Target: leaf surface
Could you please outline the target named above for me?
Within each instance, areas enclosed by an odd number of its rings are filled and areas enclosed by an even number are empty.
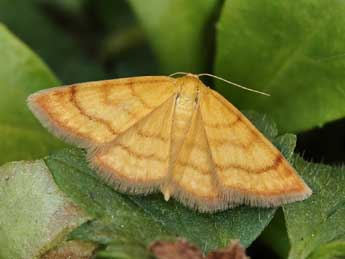
[[[296,156],[294,166],[313,191],[312,197],[303,202],[299,202],[287,205],[283,207],[288,235],[290,240],[291,248],[288,258],[297,259],[310,258],[328,258],[326,257],[318,257],[317,255],[325,254],[325,250],[332,254],[331,249],[333,247],[338,249],[338,257],[341,252],[341,257],[345,257],[344,249],[345,231],[345,172],[344,168],[328,166],[324,165],[305,162],[302,158]]]
[[[341,118],[345,116],[345,59],[343,43],[345,39],[345,6],[343,2],[337,0],[325,1],[303,0],[299,1],[269,0],[254,1],[248,0],[226,0],[223,7],[217,29],[217,50],[215,68],[215,74],[245,86],[270,93],[270,97],[262,96],[237,89],[219,82],[217,88],[237,106],[243,109],[253,109],[271,115],[277,123],[279,130],[283,132],[298,132],[322,125],[327,122]]]
[[[0,22],[4,23],[8,28],[35,51],[52,69],[65,85],[78,82],[99,80],[104,79],[106,75],[101,66],[95,62],[89,57],[87,57],[85,48],[90,45],[96,43],[90,41],[99,38],[95,37],[85,38],[84,34],[89,25],[85,19],[80,22],[85,26],[82,28],[74,19],[79,19],[76,17],[72,18],[68,13],[66,5],[68,1],[73,14],[72,9],[82,5],[82,0],[65,1],[31,0],[22,1],[20,0],[0,0]],[[65,11],[59,12],[55,9],[58,4],[66,6]],[[60,20],[72,19],[68,26]],[[76,41],[80,37],[80,42]],[[72,38],[71,34],[75,35]]]
[[[326,244],[321,246],[314,251],[313,252],[308,258],[309,259],[334,259],[343,258],[345,255],[345,242],[344,240],[342,241],[337,241]]]
[[[37,161],[21,162],[16,162],[8,163],[0,167],[0,258],[22,259],[25,258],[37,258],[51,248],[59,244],[67,235],[70,231],[85,222],[90,218],[65,196],[57,187],[48,169],[42,160]]]
[[[63,146],[63,144],[47,132],[37,121],[28,109],[26,103],[26,99],[29,94],[38,90],[59,84],[56,78],[42,61],[19,40],[0,23],[0,51],[1,55],[0,72],[0,165],[5,162],[13,160],[28,159],[40,157],[46,155],[49,150],[53,150]]]
[[[207,37],[207,32],[210,28],[208,23],[212,20],[213,16],[217,9],[219,1],[215,0],[198,1],[196,0],[191,1],[177,0],[150,0],[146,1],[136,0],[129,1],[143,26],[160,62],[163,72],[170,74],[177,71],[192,72],[196,73],[203,72],[206,66],[207,58],[207,45],[211,39]]]

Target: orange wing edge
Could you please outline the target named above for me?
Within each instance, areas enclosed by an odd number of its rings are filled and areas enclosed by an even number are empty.
[[[170,182],[171,186],[173,190],[172,195],[172,196],[186,206],[194,210],[196,210],[202,213],[213,213],[218,211],[222,211],[227,209],[236,207],[242,204],[234,203],[233,203],[229,200],[225,199],[220,195],[213,199],[210,199],[206,197],[200,197],[196,198],[190,193],[182,189],[174,184],[174,182]]]
[[[220,195],[222,200],[223,200],[222,204],[226,204],[225,208],[229,205],[230,207],[234,207],[243,204],[255,207],[267,207],[265,208],[278,207],[288,203],[305,200],[312,195],[312,191],[309,186],[305,183],[303,179],[290,164],[277,148],[258,130],[255,127],[244,115],[240,114],[247,125],[254,128],[257,132],[260,137],[266,140],[268,145],[272,146],[272,148],[278,151],[280,156],[279,160],[284,164],[285,170],[289,170],[295,176],[294,182],[296,185],[294,189],[292,190],[281,191],[276,193],[265,194],[261,194],[249,191],[244,189],[242,190],[237,188],[231,187],[224,188],[221,183],[217,179],[217,187],[220,191]],[[215,92],[219,96],[227,103],[229,102],[222,96]],[[208,138],[207,133],[206,136]]]
[[[298,201],[301,201],[306,199],[312,195],[312,191],[304,182],[299,175],[297,175],[300,179],[302,187],[298,191],[292,192],[281,193],[273,195],[259,195],[247,192],[247,191],[236,190],[232,190],[226,189],[228,190],[222,192],[223,197],[226,203],[235,204],[245,204],[254,207],[264,207],[268,208],[277,207],[290,203]]]
[[[93,158],[92,157],[92,152],[88,152],[87,156],[87,160],[90,168],[94,169],[97,173],[98,177],[99,177],[108,185],[123,193],[127,193],[137,195],[146,195],[154,192],[158,192],[160,187],[163,184],[163,180],[158,181],[154,181],[138,182],[133,183],[133,181],[128,179],[125,177],[120,177],[120,174],[113,169],[107,166],[100,163]]]
[[[32,94],[27,97],[27,103],[28,107],[42,125],[46,129],[55,136],[62,140],[66,142],[77,146],[81,148],[91,148],[95,144],[88,141],[81,137],[77,136],[71,132],[69,132],[56,122],[52,118],[48,112],[44,110],[43,104],[40,104],[40,98],[44,98],[45,95],[58,90],[62,90],[71,86],[69,85],[63,86],[46,89],[41,90]]]

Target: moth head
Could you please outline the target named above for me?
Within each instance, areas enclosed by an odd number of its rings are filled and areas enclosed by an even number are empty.
[[[180,90],[180,95],[186,97],[195,98],[198,94],[199,89],[203,86],[204,86],[202,82],[198,77],[197,75],[190,74],[186,74],[188,75],[176,79],[177,81],[177,85],[179,86]]]

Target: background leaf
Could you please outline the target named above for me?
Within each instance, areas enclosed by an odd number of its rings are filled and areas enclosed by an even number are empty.
[[[106,63],[106,67],[109,73],[115,73],[120,77],[147,75],[153,75],[158,74],[158,66],[157,61],[146,39],[145,33],[136,18],[128,1],[120,1],[104,0],[100,1],[96,0],[92,0],[89,7],[98,14],[101,14],[99,18],[104,31],[104,35],[101,43],[99,52],[102,59]]]
[[[61,8],[70,12],[75,15],[79,15],[82,10],[84,5],[87,0],[38,0],[39,2],[53,4],[60,8]]]
[[[36,158],[47,154],[49,150],[56,150],[64,145],[59,141],[48,133],[36,120],[26,106],[26,99],[29,94],[38,90],[59,84],[57,80],[47,67],[40,60],[37,56],[33,53],[0,23],[0,51],[1,55],[0,70],[0,89],[1,93],[0,98],[0,164],[8,161],[15,160]]]
[[[88,218],[85,214],[66,198],[66,197],[56,186],[48,169],[42,160],[30,162],[16,162],[3,165],[0,170],[0,258],[16,259],[31,258],[37,258],[51,248],[61,242],[72,229],[85,222]]]
[[[312,258],[318,258],[316,254],[324,254],[328,249],[331,254],[331,247],[339,248],[338,252],[341,252],[341,257],[345,257],[344,249],[345,233],[345,191],[344,187],[345,183],[345,172],[344,168],[334,167],[318,164],[309,163],[297,156],[293,165],[302,176],[313,191],[313,195],[304,202],[289,204],[283,207],[289,237],[291,245],[291,249],[288,257],[292,259],[298,258],[299,259],[307,258],[314,250],[318,250]],[[334,242],[338,242],[336,246]]]
[[[259,241],[260,241],[268,247],[270,247],[275,253],[277,255],[281,258],[287,258],[290,248],[290,244],[289,239],[287,233],[285,221],[284,216],[282,209],[283,208],[279,208],[275,214],[272,220],[269,225],[265,228],[261,235],[260,234]]]
[[[282,132],[296,132],[320,126],[327,122],[341,118],[345,116],[345,76],[344,72],[345,66],[344,46],[345,36],[345,6],[343,2],[337,0],[325,1],[303,0],[299,1],[269,0],[252,1],[248,0],[227,0],[224,5],[217,28],[217,51],[215,69],[215,74],[246,86],[271,93],[271,97],[265,97],[239,90],[220,83],[217,88],[231,100],[234,104],[243,109],[254,109],[272,115]]]
[[[98,252],[97,254],[97,258],[122,259],[154,259],[155,257],[149,252],[147,247],[144,244],[140,243],[141,244],[130,242],[121,242],[117,243],[112,243],[108,245],[105,249]]]
[[[28,0],[24,1],[18,0],[0,0],[0,21],[6,25],[27,44],[42,57],[47,64],[51,67],[64,84],[86,81],[103,79],[106,75],[101,65],[96,63],[92,58],[92,53],[86,54],[83,50],[93,49],[98,35],[92,35],[92,25],[87,24],[87,20],[83,16],[79,17],[72,17],[55,8],[50,8],[55,2],[43,0]],[[75,8],[81,8],[82,2],[79,1],[71,4]],[[66,3],[58,3],[66,7]],[[66,21],[71,23],[66,25]],[[87,35],[86,31],[90,32]]]
[[[321,246],[316,249],[308,258],[309,259],[336,259],[344,257],[345,253],[345,242],[343,241],[335,241],[337,242],[332,242]]]
[[[159,0],[149,0],[145,1],[137,0],[129,0],[140,21],[147,33],[148,38],[160,62],[163,73],[173,73],[177,71],[194,72],[192,73],[203,72],[207,66],[208,56],[213,54],[207,46],[212,45],[212,28],[209,24],[217,13],[218,5],[221,1],[215,0],[198,1],[170,0],[163,1]]]
[[[86,242],[82,241],[73,240],[71,241],[64,242],[60,244],[59,245],[59,246],[54,248],[50,250],[42,256],[41,255],[40,259],[88,259],[93,258],[96,249],[98,248],[96,244],[90,242]]]

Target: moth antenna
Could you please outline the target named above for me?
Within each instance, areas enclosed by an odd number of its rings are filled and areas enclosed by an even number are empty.
[[[169,77],[172,77],[176,75],[187,75],[191,73],[183,72],[176,72],[174,73],[169,75]]]
[[[222,81],[232,85],[236,86],[245,90],[253,92],[267,96],[270,96],[270,94],[256,90],[249,88],[243,86],[230,81],[223,78],[219,77],[218,76],[206,73],[202,73],[197,75],[199,77],[204,76],[208,76]]]

